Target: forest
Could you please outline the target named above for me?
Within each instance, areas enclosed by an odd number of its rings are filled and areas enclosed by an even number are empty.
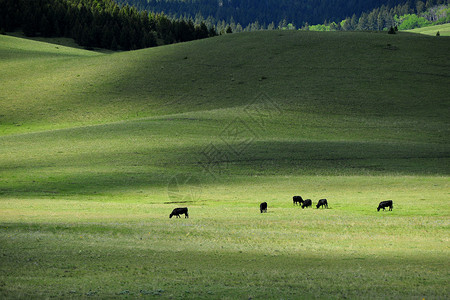
[[[142,9],[157,12],[163,12],[174,17],[189,17],[194,18],[198,14],[206,18],[211,17],[218,21],[224,21],[227,23],[239,23],[244,26],[257,21],[261,24],[277,23],[284,20],[294,24],[301,25],[307,22],[311,24],[323,23],[324,20],[335,21],[340,20],[354,13],[359,14],[364,11],[368,11],[372,9],[383,5],[390,6],[394,6],[405,1],[403,0],[368,0],[364,1],[356,0],[267,0],[263,1],[239,0],[119,0],[118,3],[127,3]]]
[[[204,22],[196,24],[189,20],[174,20],[162,14],[151,13],[128,5],[120,5],[112,0],[0,0],[0,29],[2,33],[21,29],[26,36],[63,37],[73,38],[78,44],[87,48],[97,47],[114,50],[130,50],[151,47],[159,45],[205,38],[216,35],[214,28],[207,28]]]
[[[355,30],[368,30],[372,31],[389,30],[392,26],[400,30],[405,30],[434,25],[448,23],[450,22],[450,9],[448,4],[431,4],[428,1],[428,5],[421,1],[417,1],[414,8],[410,7],[407,3],[402,5],[398,5],[394,7],[383,6],[376,8],[369,12],[363,12],[358,18],[355,14],[351,17],[348,17],[339,22],[326,22],[323,24],[311,25],[305,24],[301,29],[305,30],[324,31],[333,31],[340,30],[344,31]]]
[[[396,17],[414,14],[419,15],[436,6],[449,4],[449,0],[419,0],[415,1],[395,0],[373,0],[363,1],[351,0],[347,1],[341,0],[277,0],[256,1],[244,0],[118,0],[117,3],[133,5],[139,9],[144,9],[158,13],[163,12],[173,18],[189,19],[197,23],[204,22],[210,27],[215,27],[217,32],[231,32],[282,29],[331,30],[385,30],[392,26],[401,24],[403,19],[394,19]],[[435,15],[428,18],[430,22]]]

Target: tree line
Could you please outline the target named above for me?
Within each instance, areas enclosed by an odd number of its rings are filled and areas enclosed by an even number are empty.
[[[312,26],[305,24],[301,29],[307,30],[328,31],[343,30],[341,31],[358,30],[388,30],[392,27],[396,27],[401,30],[413,29],[413,28],[446,23],[450,23],[450,14],[449,1],[441,0],[429,0],[425,2],[419,0],[413,3],[409,1],[403,4],[392,7],[387,6],[383,6],[374,9],[369,12],[364,12],[359,16],[353,15],[352,17],[348,17],[339,22],[327,22]]]
[[[282,30],[294,30],[298,29],[302,30],[323,31],[376,31],[389,30],[392,26],[400,30],[404,30],[439,24],[450,23],[450,0],[429,0],[425,2],[419,0],[414,2],[411,1],[393,6],[385,5],[375,8],[370,11],[359,14],[354,14],[339,21],[330,21],[326,20],[321,24],[312,25],[306,22],[299,26],[293,22],[289,22],[285,19],[278,22],[272,22],[268,24],[262,24],[258,21],[253,22],[244,27],[238,23],[236,24],[232,18],[230,23],[218,22],[214,25],[217,31],[222,33],[248,31],[281,29]]]
[[[163,12],[171,17],[191,20],[196,24],[203,22],[209,27],[214,27],[218,33],[281,29],[328,30],[385,30],[402,23],[407,19],[404,26],[408,23],[423,23],[423,19],[415,20],[415,18],[434,7],[448,4],[449,0],[368,0],[364,1],[356,0],[268,0],[260,1],[238,0],[115,0],[119,3],[132,5],[140,9],[145,9],[156,12]],[[408,14],[413,16],[406,17]]]
[[[159,45],[205,38],[218,35],[213,27],[208,28],[204,22],[195,25],[192,20],[172,19],[162,13],[153,13],[127,5],[120,5],[112,0],[0,0],[0,30],[4,33],[21,29],[26,36],[63,37],[73,38],[80,45],[88,48],[97,47],[115,50],[130,50],[151,47]]]
[[[224,22],[231,26],[234,24],[239,28],[244,30],[267,29],[283,27],[283,23],[287,24],[291,23],[301,27],[306,23],[313,24],[323,23],[326,19],[330,22],[336,22],[354,14],[358,15],[362,13],[383,5],[390,6],[394,6],[406,1],[404,0],[290,0],[175,0],[117,0],[119,3],[132,5],[138,8],[156,12],[163,12],[168,15],[175,18],[190,18],[196,20],[202,18],[211,22],[220,30]]]

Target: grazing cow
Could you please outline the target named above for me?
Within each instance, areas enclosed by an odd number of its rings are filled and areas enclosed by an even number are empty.
[[[328,206],[327,199],[320,199],[317,204],[316,206],[317,210],[319,207],[323,206],[328,209]]]
[[[181,214],[185,214],[185,218],[189,218],[188,212],[188,208],[186,207],[182,207],[184,208],[175,208],[170,215],[169,218],[172,218],[172,216],[176,216],[177,218],[181,218],[180,215]]]
[[[299,204],[300,206],[303,202],[303,200],[301,196],[293,196],[293,204],[295,205]]]
[[[386,207],[389,207],[389,211],[392,211],[393,207],[393,201],[391,200],[386,200],[388,201],[383,201],[379,203],[379,205],[377,209],[377,211],[381,211],[379,210],[381,209],[385,210]]]
[[[267,202],[264,202],[260,204],[260,211],[261,213],[266,212],[267,212]]]
[[[311,207],[312,205],[312,201],[311,199],[307,199],[303,201],[302,208],[303,209],[306,207]]]

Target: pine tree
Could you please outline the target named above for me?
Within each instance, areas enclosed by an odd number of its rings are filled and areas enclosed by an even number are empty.
[[[372,10],[367,16],[367,30],[376,30],[377,26],[377,18],[378,14],[376,10]]]
[[[347,31],[351,30],[351,20],[348,16],[346,19],[341,22],[341,28],[343,31]]]
[[[416,11],[418,15],[422,13],[424,9],[425,5],[424,2],[420,1],[417,1],[416,4]]]
[[[352,28],[349,30],[356,30],[358,26],[358,20],[356,16],[356,14],[353,14],[352,16],[350,26],[351,24],[350,28]]]
[[[378,31],[383,30],[384,25],[383,14],[381,10],[378,14],[377,19],[377,29]]]
[[[105,24],[102,30],[102,36],[101,40],[100,45],[102,48],[106,48],[108,49],[112,48],[112,41],[114,38],[114,34],[111,27],[106,24]],[[116,46],[117,48],[117,45]]]
[[[124,26],[121,30],[119,42],[120,47],[124,50],[130,50],[131,48],[130,40],[129,39],[130,31],[131,31],[129,27],[128,26]]]
[[[40,21],[40,26],[39,24],[40,31],[42,36],[47,37],[53,36],[52,35],[52,28],[49,21],[45,15],[43,15]]]
[[[114,51],[118,50],[118,46],[117,41],[115,37],[113,37],[111,43],[110,47],[107,47],[110,49]]]
[[[364,13],[360,16],[357,29],[360,30],[368,30],[368,15],[365,13]]]

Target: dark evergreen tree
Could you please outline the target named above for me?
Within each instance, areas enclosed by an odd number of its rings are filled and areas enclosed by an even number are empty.
[[[25,11],[23,15],[22,29],[24,33],[26,36],[33,37],[37,35],[38,28],[39,28],[37,23],[36,21],[37,17],[36,14],[31,7]]]
[[[343,31],[347,31],[352,30],[351,21],[351,20],[348,16],[342,23],[341,28]]]
[[[51,37],[52,35],[52,26],[51,26],[49,21],[45,15],[43,15],[40,20],[39,28],[40,28],[41,35],[45,37]]]
[[[118,46],[117,41],[115,37],[113,37],[111,43],[110,47],[107,47],[107,48],[112,50],[114,51],[118,50]]]
[[[209,34],[208,29],[205,23],[202,22],[200,25],[195,27],[195,35],[196,39],[203,39],[209,37]]]
[[[120,46],[122,50],[130,50],[132,45],[131,44],[130,34],[131,30],[130,27],[126,26],[123,26],[121,30],[119,42],[119,46]]]
[[[146,32],[144,36],[144,48],[153,47],[157,45],[155,37],[153,33],[151,32]]]
[[[360,17],[358,22],[358,26],[357,29],[360,30],[367,30],[369,29],[368,24],[368,15],[366,13],[362,13]]]
[[[416,4],[416,10],[417,14],[421,14],[424,10],[425,6],[425,3],[422,1],[417,1]]]
[[[356,30],[358,26],[358,19],[356,15],[357,14],[353,14],[351,20],[351,27],[350,25],[351,30]]]
[[[113,31],[113,28],[107,24],[105,24],[101,32],[102,32],[101,42],[100,47],[108,49],[112,49],[112,43],[113,39],[115,39]],[[116,40],[116,46],[115,46],[117,49],[117,42]]]

